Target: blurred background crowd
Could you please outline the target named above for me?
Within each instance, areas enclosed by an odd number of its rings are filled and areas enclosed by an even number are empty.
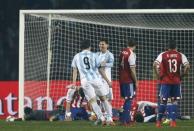
[[[19,46],[19,10],[22,9],[170,9],[183,8],[181,9],[187,8],[189,9],[194,8],[194,0],[0,0],[0,80],[18,80],[18,76]]]

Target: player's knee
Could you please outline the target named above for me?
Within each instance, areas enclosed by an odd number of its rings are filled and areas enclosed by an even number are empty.
[[[107,97],[105,96],[101,96],[99,97],[101,101],[103,101],[107,100]]]
[[[94,103],[95,101],[96,103],[96,98],[94,97],[95,98],[91,98],[89,101],[90,104]]]

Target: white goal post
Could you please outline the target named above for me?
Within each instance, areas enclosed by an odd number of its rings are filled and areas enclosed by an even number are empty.
[[[156,102],[157,100],[157,82],[153,75],[152,65],[153,61],[160,52],[164,51],[166,40],[173,39],[177,41],[178,48],[187,56],[190,62],[194,61],[194,9],[126,9],[118,10],[20,10],[19,35],[19,117],[24,117],[24,106],[30,106],[34,109],[44,109],[51,110],[55,107],[56,103],[61,103],[66,94],[66,89],[63,87],[70,84],[71,64],[72,57],[79,51],[79,44],[81,40],[86,39],[90,40],[94,51],[98,51],[98,43],[101,37],[108,39],[110,45],[109,49],[114,54],[115,60],[114,66],[112,70],[114,99],[113,103],[113,107],[118,108],[122,102],[120,99],[118,80],[118,57],[119,53],[124,46],[127,40],[132,37],[136,39],[138,44],[136,49],[137,59],[137,75],[140,85],[137,96],[137,100],[146,100]],[[190,71],[188,77],[184,79],[182,84],[183,92],[183,99],[180,103],[180,114],[194,116],[194,89],[192,88],[194,85],[194,72]]]

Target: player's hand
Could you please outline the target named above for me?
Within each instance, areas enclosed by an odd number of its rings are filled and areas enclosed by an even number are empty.
[[[138,82],[134,82],[134,90],[135,92],[138,86]]]
[[[69,84],[71,85],[67,85],[66,88],[69,89],[76,89],[76,85],[74,84]]]
[[[112,82],[107,82],[109,86],[109,88],[112,88]]]
[[[100,66],[103,67],[107,66],[106,65],[106,61],[102,61],[104,62],[101,62]]]

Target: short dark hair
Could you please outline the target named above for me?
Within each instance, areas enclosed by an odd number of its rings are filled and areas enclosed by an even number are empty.
[[[33,112],[32,108],[29,107],[25,107],[24,110],[24,114],[27,115],[31,114]]]
[[[88,47],[92,46],[90,45],[90,41],[88,40],[82,40],[80,44],[81,46],[82,51],[84,49],[90,48]]]
[[[142,122],[140,123],[144,122],[144,118],[141,112],[137,112],[134,118],[136,122]]]
[[[80,88],[78,91],[78,93],[82,98],[86,96],[85,95],[83,89],[84,88]]]
[[[168,40],[167,45],[168,49],[175,49],[176,47],[176,41],[174,40]]]
[[[107,44],[109,44],[108,41],[109,40],[105,38],[101,38],[100,41],[101,43],[103,41]]]
[[[134,40],[136,39],[131,38],[129,39],[128,40],[126,46],[129,47],[133,47],[137,45],[136,41]]]

